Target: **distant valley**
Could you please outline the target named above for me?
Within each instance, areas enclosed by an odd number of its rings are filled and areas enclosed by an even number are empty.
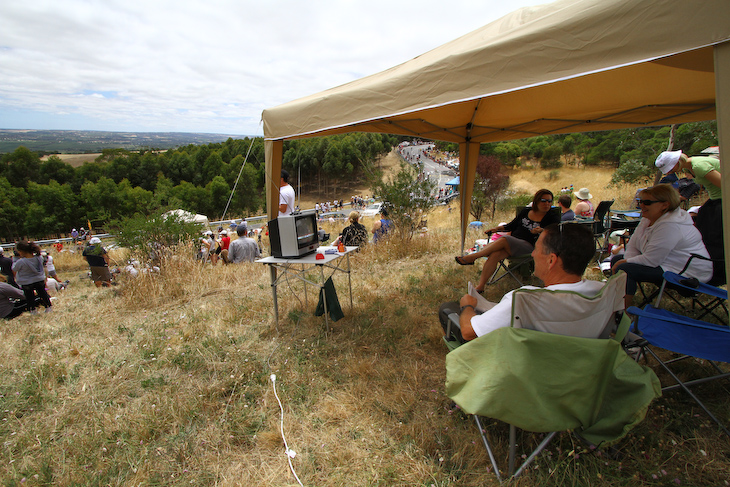
[[[239,135],[196,133],[172,132],[115,132],[97,131],[0,129],[0,154],[13,152],[18,146],[23,146],[33,151],[45,154],[54,153],[63,154],[100,153],[103,149],[120,148],[131,150],[136,150],[144,148],[157,149],[168,149],[193,144],[204,144],[222,142],[230,138],[239,139],[247,136]]]

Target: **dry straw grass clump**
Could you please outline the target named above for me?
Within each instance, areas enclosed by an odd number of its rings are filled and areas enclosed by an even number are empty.
[[[285,434],[289,447],[298,454],[291,461],[304,485],[331,486],[413,485],[456,486],[497,485],[472,422],[444,395],[444,353],[436,311],[441,302],[461,296],[468,280],[476,279],[478,267],[457,267],[452,261],[458,250],[458,212],[439,208],[429,216],[429,231],[406,242],[392,239],[376,247],[370,245],[351,257],[354,310],[350,311],[346,275],[334,277],[346,317],[325,330],[323,318],[312,315],[316,299],[295,280],[283,281],[279,288],[280,324],[274,325],[268,269],[264,265],[200,266],[188,251],[178,251],[164,262],[160,273],[133,279],[120,276],[120,286],[97,290],[85,276],[87,267],[77,255],[57,256],[60,277],[71,279],[71,286],[56,298],[51,315],[23,316],[0,326],[0,435],[4,444],[0,473],[3,485],[298,485],[290,471],[280,431],[281,415],[269,375],[277,374],[276,388],[283,405]],[[516,484],[521,485],[675,485],[723,485],[727,470],[729,442],[681,396],[671,394],[652,405],[646,420],[618,445],[614,455],[586,450],[566,435]],[[506,439],[506,427],[489,422],[490,433]],[[489,289],[489,298],[496,301],[507,288]],[[715,410],[729,410],[719,393]],[[526,433],[519,441],[534,442],[539,436]],[[505,441],[498,446],[498,456],[506,453]],[[126,257],[121,253],[113,256],[121,264]]]

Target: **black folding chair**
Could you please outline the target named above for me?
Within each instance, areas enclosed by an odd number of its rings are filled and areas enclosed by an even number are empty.
[[[615,200],[606,200],[600,202],[595,211],[593,217],[592,227],[596,249],[596,257],[599,263],[607,256],[610,250],[608,244],[608,233],[610,230],[611,219],[610,221],[609,211]]]

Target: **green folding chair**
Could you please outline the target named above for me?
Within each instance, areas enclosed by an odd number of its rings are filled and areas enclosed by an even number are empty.
[[[502,476],[480,416],[507,422],[510,426],[508,477],[518,477],[548,445],[558,432],[570,431],[589,443],[600,447],[615,443],[644,418],[650,402],[661,394],[659,381],[652,370],[637,363],[628,356],[620,344],[629,326],[629,319],[621,313],[626,275],[622,273],[612,278],[598,295],[591,298],[573,292],[542,290],[517,290],[513,296],[512,326],[499,329],[460,346],[446,355],[446,392],[466,413],[473,415],[498,480],[502,482]],[[516,445],[516,429],[548,434],[527,457],[521,466],[515,471]],[[597,338],[615,331],[611,338]],[[617,327],[617,311],[623,317]]]

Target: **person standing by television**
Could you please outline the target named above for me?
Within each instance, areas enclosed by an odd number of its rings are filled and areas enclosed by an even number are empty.
[[[279,211],[278,216],[290,215],[294,210],[296,194],[293,188],[289,183],[289,174],[287,170],[282,169],[281,174],[279,196]]]

